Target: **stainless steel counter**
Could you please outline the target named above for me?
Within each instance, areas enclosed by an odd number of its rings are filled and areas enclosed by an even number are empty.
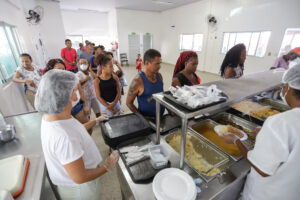
[[[203,181],[200,187],[202,191],[197,197],[198,200],[219,199],[217,198],[232,200],[239,196],[241,190],[247,174],[251,166],[243,159],[237,162],[231,161],[231,165],[226,170],[226,174],[215,179],[207,184]],[[137,184],[133,182],[121,158],[118,162],[118,168],[117,166],[118,174],[122,191],[127,195],[124,199],[149,200],[154,200],[155,198],[154,194],[152,190],[152,182],[145,184]],[[163,136],[160,141],[167,151],[170,157],[171,167],[179,168],[180,161],[180,157],[178,153],[173,150],[165,141],[165,136]],[[194,178],[201,178],[196,172],[187,165],[184,165],[183,170],[189,174]],[[152,141],[156,142],[155,133],[152,136]]]
[[[23,193],[16,199],[19,200],[39,200],[41,195],[42,187],[45,176],[45,162],[42,149],[40,136],[41,114],[37,113],[28,113],[14,116],[6,117],[5,119],[8,124],[13,124],[16,129],[16,137],[13,141],[6,143],[0,145],[0,159],[2,159],[19,154],[21,154],[29,158],[30,164],[27,176]]]
[[[202,85],[207,85],[216,84],[218,88],[228,95],[228,100],[225,102],[193,112],[189,112],[176,106],[164,100],[162,93],[153,95],[153,97],[156,101],[156,124],[157,126],[156,135],[152,135],[152,140],[157,143],[160,143],[168,148],[170,157],[171,167],[181,168],[194,178],[201,177],[187,165],[184,165],[184,156],[185,138],[188,127],[193,122],[188,120],[199,115],[212,114],[223,111],[227,107],[232,104],[254,96],[266,91],[272,90],[277,87],[281,86],[281,79],[284,72],[275,72],[273,70],[245,76],[239,79],[231,79],[208,83]],[[243,186],[247,173],[249,172],[250,166],[244,158],[235,162],[231,160],[231,165],[225,169],[226,173],[224,176],[220,176],[209,183],[202,183],[201,187],[202,191],[196,199],[222,199],[229,200],[237,198]],[[173,150],[170,146],[166,144],[165,137],[160,137],[160,114],[159,116],[160,103],[172,111],[182,119],[182,131],[181,150],[180,155]],[[155,199],[152,189],[152,183],[144,184],[137,184],[133,182],[121,158],[118,163],[118,172],[122,191],[125,191],[129,195],[124,198],[129,199],[143,199],[149,200]]]

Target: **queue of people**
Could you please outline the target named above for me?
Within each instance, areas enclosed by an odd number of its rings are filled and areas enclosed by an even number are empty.
[[[115,151],[105,160],[104,165],[100,166],[101,161],[103,160],[95,143],[90,136],[96,124],[111,117],[122,114],[121,97],[126,81],[123,68],[118,61],[114,59],[113,53],[104,51],[104,47],[94,45],[87,41],[85,46],[81,45],[77,51],[73,49],[71,41],[67,39],[65,43],[66,47],[61,50],[61,59],[50,59],[43,71],[32,64],[32,57],[28,54],[20,54],[22,66],[18,67],[13,80],[26,85],[26,96],[32,106],[43,114],[41,129],[42,145],[50,178],[62,199],[100,199],[99,178],[114,167],[119,157]],[[300,64],[288,70],[283,77],[284,88],[281,93],[283,101],[293,109],[269,118],[257,135],[256,144],[253,150],[249,151],[235,135],[228,134],[223,137],[226,142],[236,144],[252,167],[244,189],[244,199],[259,199],[263,196],[272,199],[281,195],[280,191],[287,183],[290,197],[294,198],[298,186],[298,175],[288,175],[287,171],[296,171],[299,161],[296,156],[300,151],[300,139],[296,131],[300,129],[296,123],[299,117],[300,99]],[[136,61],[138,73],[132,81],[129,88],[126,100],[127,107],[134,113],[139,113],[149,120],[156,119],[156,105],[152,95],[163,91],[164,81],[160,71],[162,60],[160,52],[154,49],[150,49],[145,52],[142,60],[139,54]],[[185,51],[180,54],[173,72],[172,86],[176,87],[197,85],[201,83],[201,79],[196,73],[199,60],[196,52],[190,51]],[[220,68],[220,74],[225,79],[235,79],[243,76],[246,57],[246,46],[238,43],[227,52]],[[288,62],[300,56],[300,52],[297,48],[278,59],[272,69],[281,67],[288,69]],[[96,120],[90,120],[91,110],[96,114]],[[166,109],[161,105],[160,114],[163,115]],[[139,106],[134,104],[136,98]],[[279,178],[282,182],[274,181]],[[142,61],[144,65],[142,70]]]

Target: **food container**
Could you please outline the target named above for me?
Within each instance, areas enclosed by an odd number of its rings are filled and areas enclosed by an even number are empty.
[[[193,169],[202,177],[205,182],[209,182],[215,178],[219,174],[229,165],[229,160],[228,156],[221,151],[215,148],[208,143],[204,140],[197,134],[189,130],[188,129],[186,136],[186,143],[185,160],[186,164],[190,166]],[[178,153],[180,153],[181,130],[175,130],[169,134],[165,137],[165,141]]]
[[[8,124],[4,126],[3,126],[0,131],[0,142],[8,142],[15,138],[15,127],[13,125],[9,124]]]
[[[175,115],[166,114],[166,115],[161,116],[160,123],[160,133],[163,134],[168,132],[172,130],[181,126],[181,118]],[[149,123],[153,129],[154,130],[156,131],[156,121],[154,120],[150,120]]]
[[[123,115],[115,117],[110,118],[108,121],[101,122],[100,126],[103,138],[106,144],[110,146],[111,148],[115,148],[120,144],[125,141],[136,137],[149,135],[149,134],[153,133],[153,131],[148,122],[142,115],[135,113],[130,113],[132,114]]]
[[[196,124],[192,126],[192,130],[196,133],[201,137],[213,145],[217,148],[224,152],[228,155],[234,160],[236,161],[242,158],[242,155],[239,149],[236,145],[226,143],[223,138],[218,135],[214,130],[215,126],[219,125],[215,122],[211,120],[207,119],[199,122]]]
[[[148,149],[150,158],[150,161],[154,169],[160,169],[166,167],[168,163],[168,157],[166,152],[163,148],[162,145],[156,145],[154,146],[153,146]]]
[[[266,120],[266,118],[279,113],[277,110],[274,110],[269,106],[262,105],[255,102],[249,100],[245,100],[236,104],[233,104],[232,107],[237,110],[245,114],[247,114],[260,120]]]
[[[254,142],[255,138],[253,134],[251,134],[254,130],[254,129],[258,127],[258,125],[254,123],[241,118],[229,113],[224,112],[217,114],[210,118],[214,121],[220,124],[225,125],[230,125],[237,128],[242,130],[247,134],[249,135],[248,140],[244,141],[244,144],[250,149],[252,149],[254,145]],[[250,145],[247,145],[248,144]]]
[[[275,109],[281,112],[282,112],[286,111],[290,109],[287,105],[284,104],[280,101],[268,98],[262,98],[264,99],[260,99],[258,102],[261,104],[265,104],[264,105],[270,106]]]

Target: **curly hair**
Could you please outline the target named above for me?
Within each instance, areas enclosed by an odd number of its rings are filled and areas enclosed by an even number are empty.
[[[58,59],[50,59],[46,65],[46,67],[44,73],[45,73],[51,70],[55,67],[56,63],[57,65],[58,63],[63,65],[66,70],[66,68],[65,64],[62,59],[56,58]]]
[[[221,76],[223,77],[224,75],[225,69],[227,66],[231,66],[231,67],[235,68],[240,64],[240,65],[244,70],[244,63],[241,64],[240,63],[240,59],[242,51],[245,50],[246,50],[246,46],[244,44],[240,43],[232,47],[226,54],[220,69]]]

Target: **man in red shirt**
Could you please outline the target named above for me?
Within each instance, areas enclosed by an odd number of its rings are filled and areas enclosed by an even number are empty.
[[[72,47],[72,43],[70,39],[66,39],[65,42],[66,48],[63,48],[61,51],[61,56],[64,61],[64,62],[66,66],[66,70],[71,71],[75,73],[79,72],[78,71],[77,63],[77,54],[75,49],[71,48]]]

